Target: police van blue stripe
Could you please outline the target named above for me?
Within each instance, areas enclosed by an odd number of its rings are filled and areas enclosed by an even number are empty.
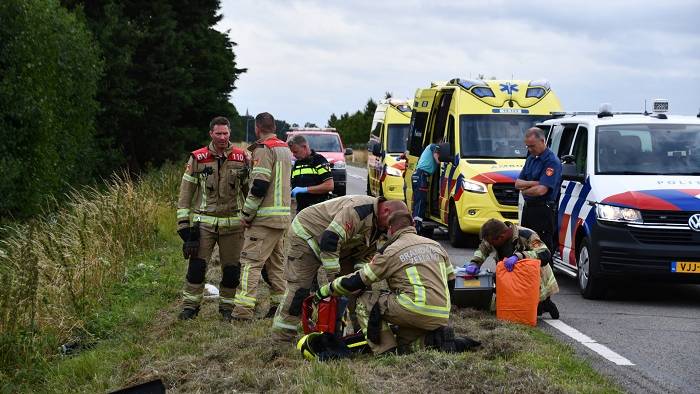
[[[588,178],[580,191],[578,199],[575,204],[572,211],[569,225],[572,236],[573,236],[575,227],[582,207],[586,201],[591,189],[590,183]],[[572,239],[572,243],[576,240]]]

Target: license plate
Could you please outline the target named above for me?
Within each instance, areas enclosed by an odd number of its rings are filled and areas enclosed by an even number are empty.
[[[675,261],[671,263],[671,272],[680,273],[691,273],[700,274],[700,262],[689,262]]]

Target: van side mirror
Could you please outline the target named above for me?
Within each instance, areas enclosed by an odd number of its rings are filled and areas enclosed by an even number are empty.
[[[346,156],[351,155],[353,154],[353,150],[350,148],[346,148],[344,154]]]
[[[574,156],[570,155],[565,155],[567,156],[562,157],[562,179],[565,180],[580,182],[585,182],[585,174],[580,174],[577,170]]]
[[[439,161],[442,162],[450,163],[454,160],[451,154],[451,150],[450,143],[441,143],[439,144],[438,145],[438,149]]]
[[[371,153],[373,154],[373,155],[378,157],[381,156],[381,144],[377,142],[376,141],[372,147]]]

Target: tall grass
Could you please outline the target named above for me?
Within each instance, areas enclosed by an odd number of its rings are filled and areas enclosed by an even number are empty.
[[[60,344],[78,338],[85,343],[98,339],[86,326],[86,321],[101,303],[106,289],[123,279],[127,271],[129,258],[154,246],[158,238],[158,216],[173,208],[181,173],[175,166],[166,166],[161,170],[152,172],[140,180],[134,180],[126,174],[115,175],[101,187],[71,191],[59,210],[43,215],[28,223],[5,226],[2,230],[5,236],[0,241],[0,376],[11,372],[17,365],[36,362],[53,353]]]
[[[353,153],[350,157],[349,155],[350,162],[358,166],[364,167],[367,165],[368,155],[368,151],[365,149],[353,149]]]

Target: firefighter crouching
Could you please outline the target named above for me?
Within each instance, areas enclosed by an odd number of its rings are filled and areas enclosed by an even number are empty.
[[[502,222],[496,219],[491,219],[483,224],[480,233],[482,240],[470,262],[466,267],[466,273],[473,275],[478,274],[480,267],[488,256],[495,251],[497,261],[505,259],[504,264],[507,271],[512,271],[518,261],[525,258],[532,259],[537,259],[541,260],[540,279],[540,302],[538,306],[538,316],[547,311],[553,319],[559,319],[559,312],[557,306],[550,300],[551,295],[558,293],[559,288],[551,267],[551,253],[535,231],[516,225],[510,222]]]
[[[285,278],[287,282],[284,300],[273,321],[272,336],[276,341],[290,341],[295,338],[300,319],[303,300],[309,296],[312,282],[318,270],[322,265],[329,281],[341,272],[341,260],[344,256],[347,260],[354,258],[353,262],[358,262],[374,252],[377,240],[387,226],[387,219],[390,213],[397,209],[406,209],[405,204],[399,201],[387,201],[382,198],[356,195],[340,197],[307,207],[296,216],[290,227],[290,247],[285,268]],[[354,267],[347,271],[352,272]]]
[[[242,224],[246,227],[241,255],[241,282],[235,296],[233,318],[239,320],[251,320],[254,316],[254,309],[258,300],[257,293],[263,267],[266,269],[270,286],[270,309],[267,314],[271,318],[284,293],[283,267],[285,255],[285,242],[286,232],[290,222],[290,213],[291,199],[290,195],[291,153],[286,143],[275,137],[275,121],[272,115],[266,112],[257,115],[255,119],[255,132],[258,140],[248,148],[252,153],[252,164],[250,189],[241,212]]]
[[[388,241],[377,253],[371,262],[356,272],[336,279],[318,290],[316,298],[321,299],[331,295],[348,295],[362,290],[373,283],[386,279],[390,291],[365,291],[359,295],[357,313],[368,343],[373,353],[379,354],[392,350],[404,353],[426,348],[431,348],[451,352],[459,352],[478,346],[478,342],[465,337],[455,338],[453,329],[448,326],[450,313],[450,293],[454,288],[455,275],[447,253],[438,242],[416,234],[411,214],[405,209],[391,214],[389,218]]]
[[[183,292],[183,309],[178,318],[184,320],[196,318],[200,308],[207,266],[215,244],[219,246],[222,275],[220,286],[219,311],[225,320],[230,320],[233,307],[235,290],[238,285],[240,268],[239,259],[243,238],[243,231],[238,214],[247,191],[248,175],[248,159],[245,151],[235,147],[229,142],[230,130],[229,121],[223,117],[217,117],[211,121],[209,134],[212,142],[207,146],[192,152],[182,178],[177,208],[178,233],[184,242],[183,249],[184,257],[189,260],[185,286]]]

